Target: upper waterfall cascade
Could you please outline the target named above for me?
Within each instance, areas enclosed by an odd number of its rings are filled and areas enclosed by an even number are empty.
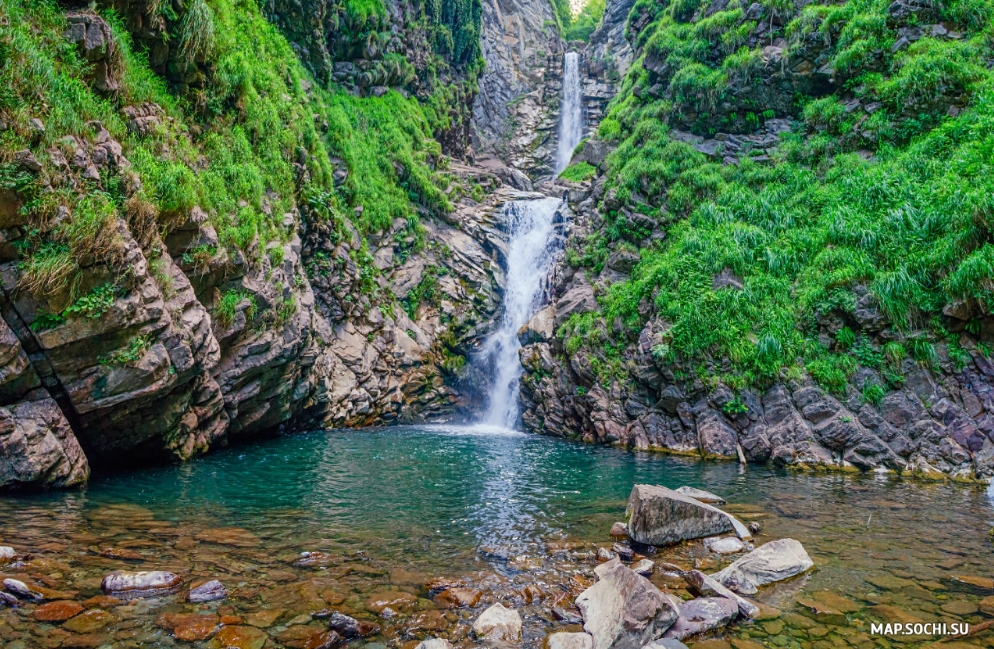
[[[574,150],[583,137],[583,114],[582,93],[579,68],[579,54],[575,52],[565,53],[560,116],[558,130],[558,142],[555,169],[556,176],[568,167]]]
[[[482,359],[492,367],[494,376],[488,409],[482,420],[485,424],[510,428],[515,427],[520,414],[518,403],[519,380],[523,371],[517,354],[521,346],[517,336],[517,331],[532,318],[544,302],[547,279],[561,245],[561,237],[555,236],[555,220],[561,201],[553,197],[535,200],[513,201],[504,207],[509,235],[509,243],[503,311],[498,327],[485,342],[482,349]]]

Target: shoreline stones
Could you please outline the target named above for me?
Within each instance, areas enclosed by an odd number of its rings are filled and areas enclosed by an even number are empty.
[[[722,597],[701,597],[682,603],[679,608],[679,616],[674,624],[665,632],[664,637],[679,640],[725,627],[738,616],[738,607],[735,601]]]
[[[788,538],[769,542],[737,560],[716,574],[712,575],[713,579],[735,592],[748,595],[756,593],[759,586],[791,578],[812,568],[814,564],[800,543],[793,539]]]
[[[546,649],[594,649],[594,642],[592,637],[589,633],[571,632],[556,632],[547,636],[546,641]]]
[[[666,595],[648,580],[623,565],[619,559],[616,558],[595,568],[599,581],[576,597],[576,604],[584,620],[584,629],[593,637],[594,649],[641,647],[662,635],[677,620],[678,612]]]
[[[628,505],[629,522],[627,526],[629,537],[637,543],[656,546],[671,545],[682,541],[711,536],[733,531],[741,539],[752,538],[746,527],[731,515],[713,506],[703,503],[676,491],[657,485],[635,484],[629,498]]]
[[[104,592],[123,599],[128,599],[158,596],[171,593],[178,589],[182,581],[180,577],[174,573],[163,571],[146,571],[138,572],[116,571],[105,576],[100,586]]]
[[[702,503],[721,506],[726,504],[726,500],[710,492],[692,487],[688,486],[681,486],[674,491],[690,497]]]
[[[498,642],[515,642],[521,639],[522,629],[522,620],[519,613],[514,609],[506,607],[502,603],[497,603],[484,611],[472,625],[473,632],[480,639]]]

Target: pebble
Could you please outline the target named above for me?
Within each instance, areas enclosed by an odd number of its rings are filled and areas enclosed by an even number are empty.
[[[7,546],[0,546],[0,564],[8,563],[16,558],[16,554],[15,550],[11,547]]]
[[[194,587],[190,589],[187,595],[187,600],[193,603],[198,603],[218,600],[223,599],[227,596],[227,592],[222,583],[217,580],[210,580]]]
[[[603,547],[598,547],[596,555],[598,560],[602,562],[609,561],[615,557],[614,553],[607,549]]]
[[[610,532],[610,536],[617,538],[623,538],[627,536],[627,527],[625,523],[619,522],[615,522],[612,526]]]
[[[632,565],[631,569],[638,574],[644,577],[648,577],[652,574],[655,565],[653,561],[648,559],[643,559]]]

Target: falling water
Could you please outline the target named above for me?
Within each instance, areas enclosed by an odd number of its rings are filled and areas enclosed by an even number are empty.
[[[521,346],[516,333],[541,307],[548,275],[561,245],[561,238],[555,235],[556,216],[560,203],[558,199],[546,198],[536,200],[514,201],[505,207],[509,237],[503,313],[498,328],[485,342],[481,351],[484,361],[492,367],[494,378],[490,395],[489,407],[481,423],[510,428],[515,427],[519,416],[518,399],[519,380],[522,373],[518,352]]]
[[[569,164],[573,151],[582,139],[583,133],[583,115],[582,96],[579,71],[579,55],[575,52],[570,52],[565,54],[563,79],[562,84],[562,96],[558,135],[558,143],[555,172],[558,176]]]

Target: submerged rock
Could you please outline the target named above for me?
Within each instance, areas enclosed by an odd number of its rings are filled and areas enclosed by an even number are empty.
[[[584,621],[584,629],[593,636],[594,649],[640,647],[657,638],[676,621],[678,613],[667,597],[653,584],[625,566],[617,558],[595,568],[599,581],[578,596],[576,602]]]
[[[222,583],[217,580],[211,580],[190,589],[187,595],[188,601],[195,603],[219,600],[223,599],[227,596],[227,592]]]
[[[754,594],[760,586],[790,578],[809,570],[814,564],[799,542],[789,538],[770,542],[742,557],[711,577],[717,581],[732,590],[742,594]]]
[[[492,641],[505,642],[513,642],[521,639],[522,621],[519,613],[515,610],[499,603],[493,605],[481,614],[473,624],[473,631],[478,638]]]
[[[105,576],[101,584],[102,590],[106,593],[113,594],[118,597],[131,598],[151,597],[175,591],[181,585],[181,578],[174,573],[163,571],[150,571],[136,572],[116,571]]]
[[[8,563],[12,561],[16,558],[16,554],[15,550],[11,547],[7,546],[0,546],[0,564]]]
[[[666,632],[664,637],[680,640],[688,637],[724,627],[738,615],[738,607],[735,601],[721,597],[702,597],[685,602],[680,606],[678,619]]]
[[[731,554],[740,552],[746,548],[746,544],[736,537],[724,537],[722,538],[709,538],[704,541],[706,547],[712,552],[719,554]]]
[[[358,620],[352,617],[339,612],[333,612],[328,620],[328,627],[342,636],[349,639],[361,637],[367,637],[379,632],[380,628],[378,625],[368,622]]]
[[[656,640],[641,649],[688,649],[685,644],[678,640],[670,638],[661,638]]]
[[[648,545],[670,545],[682,541],[734,531],[741,538],[751,538],[749,531],[732,516],[715,507],[698,501],[688,496],[660,486],[638,484],[633,487],[628,503],[629,522],[628,533],[631,540]]]
[[[23,582],[19,580],[11,578],[3,579],[3,585],[6,591],[14,595],[20,599],[40,601],[45,598],[40,592],[33,590]]]

